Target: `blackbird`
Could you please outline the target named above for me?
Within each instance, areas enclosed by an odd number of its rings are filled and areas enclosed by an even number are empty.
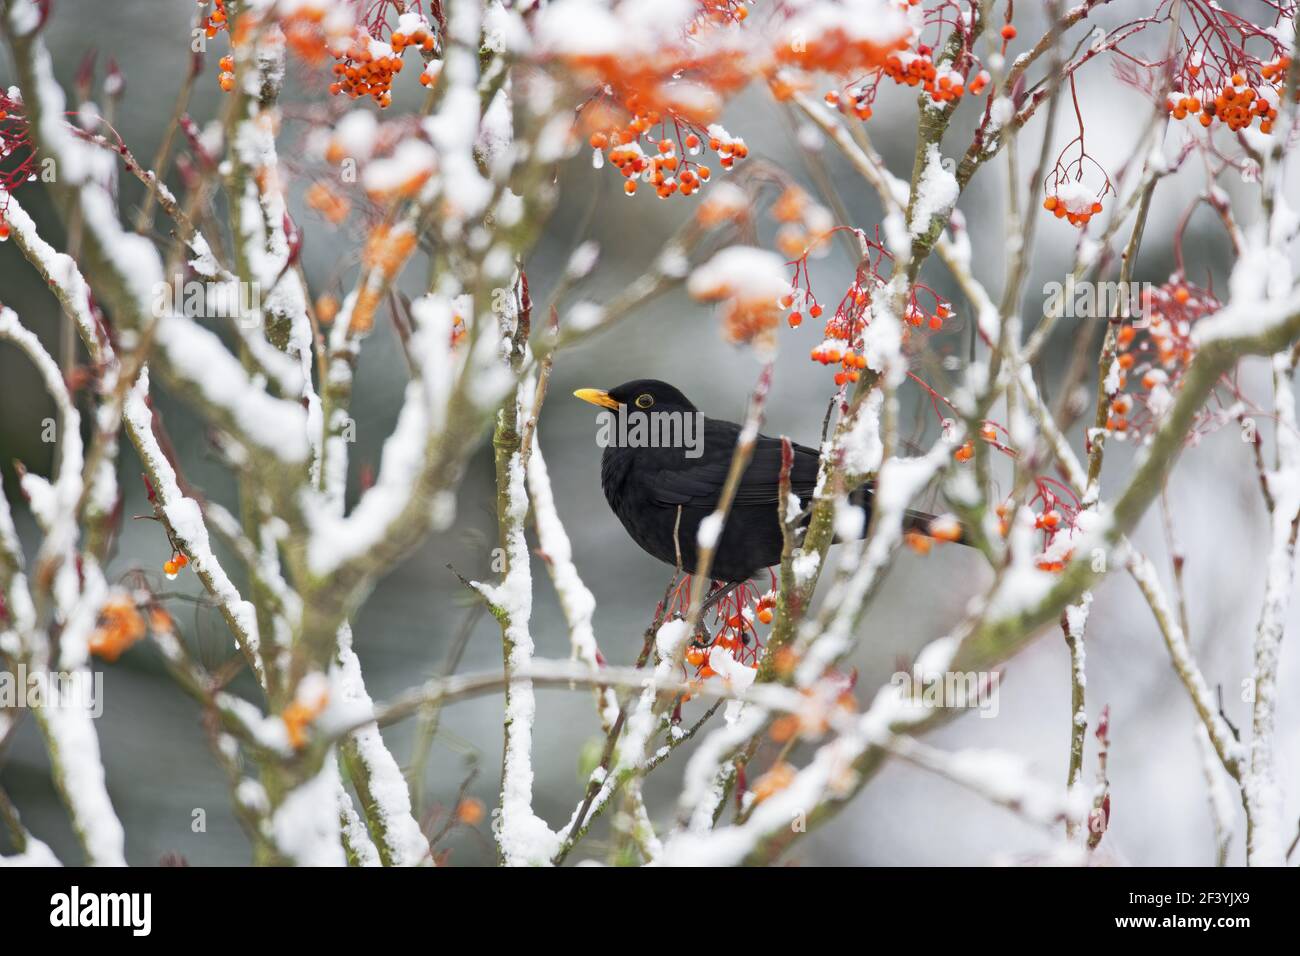
[[[679,545],[683,570],[694,575],[697,565],[697,535],[701,522],[716,509],[732,461],[740,425],[699,415],[696,407],[678,388],[656,379],[631,381],[608,391],[592,388],[576,390],[575,397],[626,416],[633,412],[674,413],[694,423],[678,433],[695,442],[674,447],[655,447],[606,441],[601,464],[601,483],[608,503],[634,541],[649,554],[676,568]],[[759,435],[750,462],[742,476],[716,547],[710,577],[717,581],[734,584],[780,562],[783,543],[778,510],[782,447],[781,439]],[[819,452],[792,442],[791,490],[805,510],[813,495],[819,472]],[[849,499],[870,513],[872,489],[869,483],[855,490]],[[924,530],[932,516],[908,511],[908,526]],[[698,435],[693,424],[702,422]]]

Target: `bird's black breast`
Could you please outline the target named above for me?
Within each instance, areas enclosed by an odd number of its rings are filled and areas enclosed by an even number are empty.
[[[697,456],[688,455],[686,448],[606,447],[602,456],[601,481],[608,503],[634,541],[651,555],[675,567],[679,547],[684,571],[695,574],[699,524],[717,508],[734,453],[739,427],[729,422],[705,419],[702,445]],[[716,546],[711,576],[718,580],[741,581],[780,561],[782,541],[778,512],[781,459],[781,440],[760,435],[756,443],[752,460],[737,487],[730,512]],[[817,452],[795,444],[791,476],[792,491],[805,503],[811,497],[817,476]]]

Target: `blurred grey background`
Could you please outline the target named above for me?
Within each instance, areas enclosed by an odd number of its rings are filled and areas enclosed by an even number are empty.
[[[539,430],[561,512],[575,547],[576,563],[598,599],[597,636],[608,661],[631,663],[669,571],[633,546],[606,506],[599,485],[594,409],[568,397],[572,389],[652,376],[673,381],[710,415],[738,418],[758,369],[753,355],[725,344],[713,313],[678,294],[653,303],[610,333],[560,354]],[[1107,859],[1145,865],[1212,864],[1215,845],[1193,715],[1148,614],[1130,580],[1114,575],[1098,593],[1088,631],[1088,713],[1112,708],[1112,826],[1102,845]],[[106,710],[98,725],[111,795],[126,828],[128,860],[144,865],[176,852],[194,865],[244,864],[250,855],[199,727],[196,707],[163,673],[152,648],[142,644],[106,670]],[[1247,449],[1232,429],[1188,451],[1168,490],[1185,551],[1193,645],[1210,683],[1222,683],[1229,717],[1248,728],[1248,705],[1239,702],[1262,585],[1265,520]],[[976,864],[1038,858],[1059,840],[941,779],[892,763],[847,811],[794,848],[788,858],[812,864]],[[372,696],[381,700],[440,670],[472,605],[446,564],[472,576],[484,576],[495,533],[491,456],[480,451],[465,476],[455,528],[427,544],[383,581],[355,620],[356,645]],[[122,65],[126,87],[115,127],[141,160],[153,155],[188,60],[189,0],[134,0],[114,5],[111,17],[96,0],[55,0],[47,36],[60,78],[68,85],[90,44]],[[581,237],[599,241],[603,258],[583,294],[598,301],[622,288],[652,259],[695,201],[625,198],[614,170],[592,171],[586,150],[562,170],[563,198],[527,268],[539,302]],[[990,576],[976,556],[948,547],[925,557],[903,552],[867,618],[854,659],[864,700],[922,645],[950,629]],[[1064,782],[1070,720],[1068,657],[1060,632],[1050,631],[1004,669],[999,717],[963,716],[930,738],[941,747],[1005,748],[1026,755],[1044,780]],[[447,707],[427,770],[427,801],[448,806],[475,767],[468,791],[494,807],[500,754],[501,697],[489,696]],[[599,729],[588,692],[541,691],[535,732],[536,808],[557,827],[581,796],[577,754]],[[51,447],[40,442],[40,423],[52,407],[30,367],[12,348],[0,347],[0,471],[27,546],[36,541],[10,462],[48,475]],[[806,359],[821,333],[813,322],[785,330],[765,432],[815,442],[831,389],[828,371]],[[352,489],[393,425],[404,381],[398,340],[386,322],[365,343],[358,378]],[[34,727],[28,719],[0,763],[0,778],[32,830],[68,862],[79,859]],[[1148,114],[1141,98],[1097,63],[1079,86],[1091,153],[1115,176]],[[724,123],[750,146],[751,165],[770,161],[813,190],[794,127],[763,89],[754,89],[731,104]],[[1007,167],[999,160],[981,172],[961,201],[973,241],[976,273],[998,294],[1006,239],[1001,214]],[[169,546],[153,522],[130,519],[148,511],[133,451],[125,444],[118,470],[126,514],[110,578],[142,568],[156,580]],[[1204,182],[1195,164],[1159,187],[1136,278],[1162,283],[1172,268],[1171,231]],[[189,479],[212,499],[234,504],[233,484],[215,461],[202,425],[170,395],[155,395]],[[12,243],[0,245],[0,295],[56,354],[61,332],[57,306]],[[300,202],[310,174],[291,178],[294,215],[306,230],[305,262],[318,292],[358,243],[354,226],[332,230]],[[1300,809],[1298,650],[1284,648],[1278,751],[1291,821]],[[911,167],[913,97],[891,88],[881,94],[871,134],[895,171]],[[1035,321],[1044,282],[1063,279],[1078,233],[1043,217],[1025,321]],[[1204,209],[1191,221],[1185,249],[1190,276],[1222,286],[1228,248]],[[539,656],[568,657],[567,633],[543,567],[537,561],[533,631]],[[213,666],[233,653],[220,618],[207,607],[174,604],[187,638]],[[879,222],[879,206],[829,147],[822,151],[854,220],[869,230]],[[966,354],[970,314],[935,262],[926,279],[958,303],[958,320],[931,344],[934,354]],[[483,615],[471,635],[461,670],[500,667],[497,624]],[[836,302],[852,276],[852,264],[839,248],[812,266],[818,296]],[[488,821],[475,832],[458,830],[447,843],[459,865],[494,860]],[[217,39],[190,107],[204,121],[220,108],[216,60],[227,48]],[[649,779],[651,809],[667,819],[685,759],[682,753]],[[64,237],[38,183],[18,195],[57,246]],[[1150,517],[1138,537],[1164,572],[1169,567],[1160,526]],[[1250,394],[1266,406],[1272,398],[1263,364],[1248,364],[1242,377]],[[964,149],[975,106],[967,102],[946,142],[945,155]],[[1073,327],[1057,337],[1046,377],[1049,390],[1072,345]],[[1149,10],[1153,3],[1116,2],[1099,19],[1113,25]],[[1107,457],[1107,487],[1124,480],[1131,449],[1121,445]],[[404,766],[413,734],[409,722],[384,734]],[[287,104],[318,97],[294,65]],[[911,413],[933,433],[933,420],[917,389],[906,390]],[[419,101],[413,77],[402,77],[394,114]],[[302,131],[290,121],[280,142],[288,158]],[[1040,125],[1025,135],[1022,168],[1030,167]],[[603,856],[603,825],[586,844],[587,855]],[[122,187],[123,205],[133,208],[141,194],[133,181]],[[207,832],[190,832],[195,807],[207,810]],[[185,573],[167,589],[196,592],[194,575]],[[422,267],[408,269],[407,292],[419,293]],[[0,54],[0,82],[13,82],[6,54]],[[1091,738],[1084,772],[1090,780],[1096,764]],[[1074,134],[1063,112],[1058,145]],[[1247,198],[1253,188],[1237,183],[1230,191]],[[1241,862],[1243,837],[1237,837],[1232,860]],[[246,674],[236,685],[252,695]]]

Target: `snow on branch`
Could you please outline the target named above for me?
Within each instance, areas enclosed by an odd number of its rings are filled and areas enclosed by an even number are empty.
[[[1292,383],[1300,338],[1300,291],[1292,265],[1297,228],[1282,185],[1295,125],[1294,11],[1289,0],[1257,22],[1196,0],[1102,27],[1093,16],[1119,4],[1047,2],[1042,35],[1021,36],[1034,17],[1011,4],[819,0],[770,8],[688,0],[654,8],[602,0],[561,0],[537,11],[483,0],[216,2],[197,13],[196,28],[225,51],[215,81],[226,101],[219,123],[197,117],[201,58],[193,59],[150,170],[113,126],[122,77],[99,109],[84,76],[65,94],[41,35],[58,3],[0,0],[17,86],[0,92],[0,240],[10,237],[51,291],[90,362],[80,367],[71,335],[63,366],[1,305],[0,336],[31,360],[58,413],[54,474],[20,476],[38,543],[20,540],[7,499],[0,507],[0,657],[51,673],[113,662],[145,636],[197,711],[256,863],[416,865],[447,860],[443,836],[486,818],[468,780],[438,779],[432,805],[420,751],[407,777],[383,738],[394,722],[479,695],[502,696],[502,763],[492,830],[502,864],[556,866],[607,845],[610,861],[668,865],[770,863],[847,805],[893,760],[907,761],[1064,838],[1062,861],[1088,863],[1110,816],[1108,708],[1090,729],[1084,691],[1108,610],[1104,578],[1121,569],[1135,580],[1193,710],[1220,860],[1228,859],[1232,797],[1245,808],[1247,863],[1284,864],[1288,842],[1280,765],[1283,629],[1291,608],[1300,513],[1300,442]],[[604,658],[627,634],[597,634],[597,599],[566,526],[539,425],[552,370],[677,286],[719,309],[703,332],[759,369],[734,446],[714,455],[687,506],[698,561],[684,582],[681,555],[630,667]],[[1269,519],[1263,602],[1254,629],[1251,739],[1239,738],[1194,659],[1180,555],[1171,596],[1133,537],[1179,465],[1215,426],[1275,420],[1273,462],[1256,439],[1252,461]],[[961,543],[958,608],[899,673],[911,684],[972,674],[976,696],[1043,633],[1064,633],[1069,652],[1069,768],[1062,782],[1039,781],[1025,758],[974,741],[943,751],[920,739],[970,705],[971,687],[939,708],[894,681],[871,688],[854,665],[905,545],[916,559]],[[352,626],[378,583],[436,535],[447,545],[476,451],[491,437],[500,577],[466,583],[500,625],[500,669],[442,676],[376,703],[360,670],[369,635]],[[36,713],[58,791],[88,862],[123,864],[125,841],[87,709],[41,706]],[[112,546],[122,515],[117,446],[123,431],[139,455],[154,521],[140,525],[168,580],[192,569],[202,587],[197,611],[220,615],[240,652],[211,670],[192,655],[155,570],[124,564]],[[557,731],[539,718],[538,689],[582,689],[596,700],[577,804],[557,829],[539,811],[564,797],[539,761]],[[1114,302],[1075,324],[1029,293],[1051,229],[1074,248],[1066,284],[1136,286],[1169,248],[1175,268],[1136,299],[1143,324]],[[760,436],[780,352],[793,348],[826,375],[816,450]],[[673,222],[624,286],[601,300],[583,285],[624,250],[570,205],[610,178],[636,230]],[[373,408],[373,340],[382,329],[400,351],[400,403],[375,468],[353,458],[354,408]],[[170,444],[153,389],[184,402],[213,443],[232,501],[206,500]],[[750,93],[765,90],[795,123],[801,167],[787,169],[745,142]],[[1086,83],[1112,65],[1138,127],[1100,155]],[[876,108],[914,103],[915,144],[900,173],[873,144]],[[1189,277],[1182,238],[1195,211],[1225,233],[1233,264]],[[768,583],[710,580],[725,547],[767,538]],[[544,646],[534,553],[550,575],[570,660],[538,660]],[[22,189],[47,189],[69,237],[62,252],[38,233]],[[0,792],[14,862],[56,862]],[[1177,224],[1152,210],[1174,199],[1173,174],[1207,177]],[[1250,355],[1272,362],[1271,414],[1239,370]],[[876,194],[877,213],[846,203],[845,174]],[[582,232],[566,255],[547,217],[558,210]],[[966,193],[1004,175],[1001,209]],[[256,676],[255,700],[229,690],[241,666]],[[170,295],[192,279],[205,286],[195,310]],[[732,523],[776,519],[753,536],[721,534]],[[1082,783],[1090,745],[1102,770],[1096,788]],[[120,198],[146,197],[124,227]],[[58,174],[41,186],[31,172],[47,159]],[[990,236],[1007,254],[993,275]],[[593,170],[566,162],[587,147]],[[407,80],[423,105],[405,111]]]

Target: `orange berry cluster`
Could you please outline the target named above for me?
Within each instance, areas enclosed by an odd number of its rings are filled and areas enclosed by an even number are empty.
[[[826,103],[843,113],[852,115],[863,121],[870,119],[881,80],[887,78],[900,86],[919,88],[935,105],[959,102],[967,93],[983,95],[991,80],[990,74],[982,69],[970,50],[962,50],[952,62],[941,65],[935,63],[935,46],[917,42],[917,35],[903,35],[893,44],[866,50],[862,62],[855,64],[848,74],[868,72],[868,77],[841,90],[826,93]],[[950,23],[953,12],[937,8],[926,13],[927,26],[940,30]],[[819,61],[826,58],[828,51],[819,47],[815,55]],[[839,62],[838,50],[830,49],[832,62]],[[905,6],[920,6],[920,0],[905,0]],[[826,71],[839,72],[835,66],[827,66]],[[937,45],[945,45],[942,36]]]
[[[304,4],[291,12],[278,14],[276,18],[288,48],[305,63],[317,66],[327,58],[330,44],[346,38],[350,28],[339,22],[327,22],[327,0],[317,0],[316,4]],[[223,29],[229,30],[229,21],[224,0],[217,0],[216,8],[204,23],[206,36],[212,38]],[[250,35],[260,21],[261,12],[247,8],[239,18],[239,27],[230,38],[237,45]],[[234,68],[232,56],[222,56],[219,84],[223,91],[230,92],[234,86]]]
[[[625,178],[624,191],[627,196],[636,195],[639,179],[653,187],[661,200],[676,194],[688,197],[699,191],[712,175],[712,169],[689,158],[698,155],[705,149],[705,139],[685,123],[675,118],[671,129],[656,110],[634,116],[625,126],[592,132],[588,143],[598,154],[605,155]],[[707,148],[717,154],[723,170],[732,170],[736,161],[748,157],[748,149],[742,138],[730,136],[721,126],[713,125],[707,129]],[[649,131],[658,125],[662,137],[656,141],[649,136]],[[640,143],[643,137],[655,150],[648,155]]]
[[[781,224],[774,240],[780,252],[791,259],[802,258],[821,245],[829,236],[834,227],[833,217],[825,207],[811,200],[807,193],[796,186],[789,186],[780,195],[771,210],[772,217]]]
[[[214,0],[214,10],[205,20],[203,27],[207,38],[215,38],[220,31],[228,27],[228,16],[225,7],[225,0]]]
[[[1059,574],[1073,557],[1073,548],[1069,546],[1069,538],[1055,542],[1057,534],[1073,526],[1075,510],[1059,499],[1045,486],[1044,479],[1039,479],[1040,490],[1029,506],[1042,509],[1035,515],[1035,528],[1045,534],[1045,549],[1035,560],[1036,569]],[[1011,526],[1011,503],[1004,502],[996,506],[995,513],[998,519],[998,534],[1004,538],[1009,534]]]
[[[883,73],[898,84],[914,87],[920,86],[935,104],[956,102],[964,96],[967,91],[965,76],[956,70],[946,68],[940,73],[933,60],[933,51],[929,46],[920,45],[914,54],[909,51],[892,54],[886,60]],[[970,83],[969,92],[977,96],[983,92],[990,80],[990,75],[981,69]]]
[[[340,303],[337,297],[328,293],[323,293],[316,298],[314,305],[317,319],[322,325],[331,325],[340,310]]]
[[[910,531],[905,533],[904,538],[904,542],[910,549],[919,554],[924,555],[929,553],[933,545],[933,541],[929,536],[916,531]]]
[[[737,0],[699,0],[699,12],[694,20],[687,27],[688,34],[694,35],[705,25],[723,26],[744,21],[749,16],[749,9]]]
[[[726,340],[733,344],[741,344],[753,341],[775,329],[779,321],[779,313],[771,303],[731,296],[725,299],[722,306],[721,315]]]
[[[1004,451],[1008,451],[1007,447],[1001,440],[999,436],[999,426],[987,421],[982,424],[978,436],[984,441]],[[972,439],[969,439],[954,451],[954,459],[964,464],[973,458],[975,447]]]
[[[220,58],[219,64],[220,72],[218,78],[220,88],[225,92],[231,92],[235,85],[234,62],[232,54],[227,54]]]
[[[756,780],[750,789],[755,805],[761,803],[776,794],[788,788],[794,780],[797,772],[795,767],[783,760],[775,764]]]
[[[987,71],[981,70],[967,84],[962,73],[948,68],[940,74],[931,59],[931,52],[928,47],[920,47],[925,53],[892,54],[881,73],[901,85],[920,86],[934,104],[955,103],[968,93],[978,97],[986,90],[991,78]],[[877,93],[880,74],[866,82],[850,86],[841,92],[832,90],[825,95],[825,103],[841,112],[865,121],[872,117],[874,100]]]
[[[1133,408],[1133,401],[1129,395],[1121,393],[1115,396],[1109,404],[1106,426],[1107,430],[1114,432],[1126,432],[1129,427],[1129,416]]]
[[[574,50],[565,45],[540,56],[566,84],[581,83],[596,93],[581,108],[583,134],[590,137],[596,167],[603,165],[605,151],[638,144],[642,151],[622,150],[611,158],[629,182],[640,176],[663,198],[676,194],[694,195],[712,173],[692,159],[707,147],[715,153],[722,169],[729,169],[749,154],[745,143],[715,124],[727,97],[749,85],[762,71],[753,56],[730,36],[747,14],[747,8],[730,0],[701,0],[696,15],[679,35],[666,35],[653,45],[637,41],[612,45],[597,43],[592,51]],[[652,160],[664,139],[673,143],[673,156],[657,166]],[[615,5],[614,14],[622,22],[634,5]],[[644,27],[627,19],[628,31],[644,31]],[[624,184],[627,195],[634,195],[638,186]]]
[[[362,262],[367,268],[376,270],[390,277],[395,276],[414,249],[417,239],[415,232],[408,226],[403,225],[392,227],[380,223],[369,235],[363,249]]]
[[[329,87],[331,95],[346,95],[353,99],[369,95],[382,108],[387,108],[392,101],[391,89],[394,78],[403,66],[402,54],[394,47],[376,39],[359,30],[350,45],[335,55],[338,60],[332,69],[336,79]]]
[[[821,364],[841,366],[834,377],[836,385],[858,382],[861,370],[867,368],[867,360],[861,349],[860,339],[867,320],[867,312],[871,299],[870,294],[862,287],[853,287],[849,292],[835,313],[826,324],[824,341],[811,350],[810,359]],[[934,331],[941,330],[944,320],[952,314],[950,305],[941,302],[937,304],[933,313],[926,312],[918,303],[914,296],[906,311],[905,320],[909,326],[919,328],[925,326]],[[817,319],[822,313],[822,307],[815,303],[808,310],[810,316]],[[802,321],[802,315],[796,311],[790,315],[790,324],[796,328]]]
[[[715,623],[720,625],[716,634],[688,646],[684,656],[685,664],[696,669],[694,677],[703,681],[717,674],[709,662],[712,649],[716,647],[726,651],[737,661],[749,667],[756,667],[763,647],[758,636],[756,624],[768,625],[773,621],[776,596],[774,589],[761,594],[755,585],[746,583],[722,599],[716,612]],[[689,578],[687,583],[680,587],[673,601],[683,614],[689,603]]]
[[[707,193],[696,212],[696,219],[703,228],[711,229],[728,222],[742,223],[748,220],[752,213],[750,199],[744,191],[738,188],[720,190],[712,190]]]
[[[1106,428],[1114,432],[1143,432],[1154,421],[1154,413],[1167,404],[1196,352],[1191,330],[1198,319],[1220,309],[1220,304],[1214,296],[1176,277],[1143,296],[1144,327],[1123,324],[1116,334],[1116,362],[1119,368],[1119,391],[1111,401]],[[1123,392],[1133,380],[1139,388],[1133,392]],[[1211,421],[1212,412],[1207,412],[1202,421]]]
[[[415,26],[408,34],[399,30],[392,33],[390,41],[393,50],[400,54],[408,47],[416,48],[425,53],[432,53],[435,48],[435,39],[433,34],[424,24]]]
[[[787,315],[787,321],[791,328],[797,328],[803,323],[803,312],[796,310]],[[814,301],[808,309],[808,315],[815,319],[820,317],[824,311],[823,307]],[[783,309],[792,309],[794,304],[795,296],[791,294],[784,297],[779,301]]]
[[[331,36],[335,35],[337,29],[323,27],[326,11],[323,5],[319,7],[313,6],[305,6],[281,18],[281,25],[288,47],[304,62],[314,65],[322,63],[328,56],[327,33]]]
[[[1058,556],[1051,556],[1044,554],[1037,559],[1035,565],[1038,570],[1051,573],[1060,573],[1072,559],[1073,555],[1073,551],[1069,550]]]
[[[384,282],[367,281],[358,293],[351,312],[349,326],[356,333],[366,332],[373,328],[375,314],[381,303],[381,289],[398,275],[416,247],[417,239],[416,232],[407,225],[390,226],[380,223],[369,233],[362,252],[362,263],[365,268],[380,274],[384,278]]]
[[[871,302],[871,296],[867,289],[855,284],[846,294],[839,307],[825,324],[823,341],[809,352],[811,360],[823,365],[838,365],[839,369],[834,376],[835,385],[840,386],[858,381],[861,370],[867,368],[866,356],[854,348],[855,344],[860,345],[862,332],[866,324],[866,314]],[[822,314],[820,305],[814,303],[809,309],[809,315],[816,319]]]
[[[317,181],[306,190],[304,198],[308,206],[320,213],[327,221],[334,225],[338,225],[346,219],[350,211],[351,203],[346,197],[339,194],[327,183],[323,181]]]
[[[925,326],[932,331],[938,331],[942,329],[945,320],[951,316],[951,307],[947,304],[941,302],[937,304],[933,313],[926,312],[914,301],[908,305],[904,318],[906,322],[913,327],[918,328]]]
[[[1042,512],[1036,516],[1035,525],[1036,529],[1054,532],[1060,528],[1062,519],[1060,512],[1053,509]]]
[[[1220,88],[1204,87],[1199,95],[1170,96],[1166,104],[1169,113],[1176,121],[1198,116],[1200,124],[1207,129],[1217,121],[1235,132],[1251,127],[1258,118],[1260,133],[1270,133],[1277,115],[1276,94],[1272,100],[1264,95],[1264,90],[1269,89],[1275,94],[1281,91],[1285,81],[1285,57],[1261,68],[1265,82],[1258,87],[1249,84],[1243,73],[1234,73]]]
[[[1094,200],[1090,203],[1082,205],[1076,204],[1072,205],[1065,199],[1058,195],[1049,195],[1044,199],[1043,208],[1052,213],[1058,219],[1066,219],[1071,225],[1081,228],[1085,228],[1093,216],[1102,212],[1104,207],[1100,200]]]
[[[885,68],[891,55],[909,53],[910,37],[906,31],[893,40],[880,41],[855,35],[856,31],[847,30],[837,25],[831,25],[812,36],[799,36],[796,42],[784,42],[776,48],[776,60],[780,63],[799,67],[807,71],[846,75],[875,71]]]
[[[184,553],[178,552],[174,552],[173,556],[162,565],[164,573],[169,580],[174,579],[177,575],[188,563],[188,558]]]
[[[867,362],[864,355],[851,349],[840,350],[831,339],[812,350],[813,360],[826,365],[838,363],[842,368],[834,374],[834,382],[838,387],[848,383],[856,383],[859,379],[861,370],[866,368]]]
[[[942,515],[934,518],[928,523],[927,530],[928,536],[935,541],[948,543],[960,541],[962,535],[962,528],[960,522],[954,517],[950,515]]]
[[[123,652],[145,635],[146,625],[132,598],[124,593],[117,593],[107,599],[101,608],[98,623],[88,642],[90,652],[108,662],[115,662]]]
[[[430,60],[426,65],[419,77],[419,81],[422,86],[432,87],[436,84],[441,72],[442,66],[442,60]]]

